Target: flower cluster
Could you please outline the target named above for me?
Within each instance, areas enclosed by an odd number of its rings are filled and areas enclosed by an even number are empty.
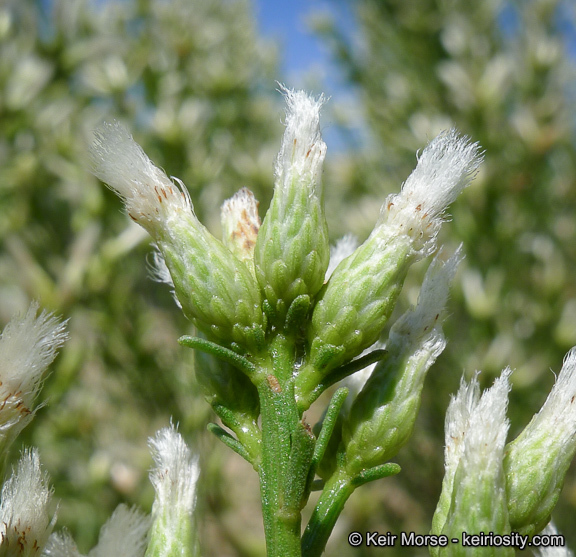
[[[531,536],[542,531],[549,521],[563,485],[565,475],[576,451],[576,347],[566,355],[562,369],[545,403],[522,432],[511,442],[505,444],[509,425],[506,415],[511,369],[504,370],[493,386],[481,395],[477,376],[469,383],[462,381],[460,389],[449,405],[446,418],[445,474],[442,492],[433,521],[432,532],[438,535],[456,536],[464,531],[469,533],[494,532],[501,534],[515,533]]]
[[[94,173],[121,197],[131,218],[149,232],[155,244],[155,278],[170,284],[179,305],[198,331],[198,336],[181,337],[181,344],[198,350],[196,379],[222,424],[209,424],[209,430],[251,464],[259,475],[268,555],[272,557],[320,556],[346,500],[359,485],[399,473],[401,468],[391,461],[412,435],[427,373],[446,345],[442,327],[450,285],[462,256],[462,247],[448,257],[437,242],[447,207],[472,180],[483,158],[479,146],[452,129],[437,136],[419,155],[417,165],[398,193],[387,196],[371,235],[360,245],[351,237],[344,238],[331,253],[321,178],[326,149],[320,133],[320,111],[325,99],[282,88],[287,102],[286,128],[275,167],[275,190],[271,205],[261,223],[254,195],[245,187],[222,205],[222,240],[215,238],[197,219],[186,187],[154,165],[126,130],[116,122],[99,128],[91,149]],[[544,406],[515,440],[506,444],[509,424],[506,415],[511,372],[508,368],[482,395],[477,377],[462,385],[448,408],[446,420],[446,471],[431,533],[457,539],[465,532],[534,535],[546,528],[576,447],[576,347],[567,355],[561,372]],[[104,527],[90,557],[114,555],[141,557],[195,556],[200,554],[194,514],[199,463],[174,427],[168,427],[149,441],[155,464],[149,476],[156,493],[151,517],[121,504]],[[33,305],[25,317],[8,325],[0,340],[0,387],[4,396],[0,411],[0,449],[5,451],[34,414],[34,403],[45,372],[66,337],[63,323]],[[52,533],[55,519],[50,516],[51,491],[48,478],[41,470],[38,451],[25,451],[15,472],[4,485],[0,507],[0,555],[81,557],[68,533]],[[395,320],[391,319],[410,266],[433,254],[416,305]],[[321,421],[311,428],[305,413],[319,396],[337,384]],[[314,487],[322,491],[302,536],[301,513]],[[455,544],[431,548],[432,555],[484,555]],[[510,546],[497,553],[514,554]]]

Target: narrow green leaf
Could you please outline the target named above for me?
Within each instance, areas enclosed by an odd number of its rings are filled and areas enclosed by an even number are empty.
[[[182,345],[205,352],[229,363],[249,376],[254,375],[256,371],[256,367],[244,357],[236,353],[229,349],[202,338],[189,336],[183,336],[177,341]]]
[[[208,431],[212,433],[221,441],[227,446],[251,464],[253,463],[248,452],[245,448],[240,442],[218,425],[214,423],[209,423],[207,427]]]

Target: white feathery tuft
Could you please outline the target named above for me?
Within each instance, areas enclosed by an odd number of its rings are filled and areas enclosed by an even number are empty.
[[[568,444],[576,434],[576,347],[574,347],[565,356],[562,368],[554,385],[543,406],[534,419],[534,424],[530,423],[528,427],[547,427],[555,434],[562,433],[562,445]]]
[[[316,99],[301,91],[296,91],[280,86],[287,102],[286,127],[280,151],[275,166],[277,181],[277,187],[289,187],[291,181],[296,177],[312,176],[313,181],[305,181],[311,189],[318,185],[323,162],[326,152],[326,146],[321,137],[319,118],[320,110],[325,101],[323,94]]]
[[[121,197],[131,218],[146,229],[154,238],[172,218],[179,219],[182,213],[193,215],[192,203],[186,187],[179,181],[177,186],[161,169],[156,167],[124,127],[117,122],[104,124],[95,131],[95,139],[90,149],[93,167],[93,173]]]
[[[3,388],[9,388],[26,393],[35,391],[43,374],[55,357],[58,350],[68,337],[65,331],[66,322],[62,322],[50,313],[43,311],[37,316],[39,305],[34,301],[23,318],[14,318],[7,325],[2,333],[0,340],[0,376]]]
[[[469,185],[483,159],[479,145],[470,141],[467,137],[461,136],[453,129],[442,133],[429,143],[418,159],[418,165],[403,185],[400,193],[389,196],[382,207],[379,223],[396,228],[403,233],[422,240],[425,248],[430,239],[434,239],[441,224],[444,212],[464,188]],[[433,248],[433,243],[426,251]]]
[[[156,282],[169,285],[174,292],[175,286],[164,257],[162,253],[156,244],[153,244],[154,251],[151,254],[151,261],[148,259],[148,267],[151,279]]]
[[[160,430],[154,438],[149,438],[149,445],[151,449],[155,464],[150,473],[150,479],[156,492],[156,498],[154,503],[153,514],[164,513],[178,517],[184,512],[191,516],[195,508],[196,496],[196,485],[200,472],[198,461],[175,428],[171,426]]]
[[[50,313],[43,311],[38,315],[39,304],[33,302],[24,317],[12,319],[6,326],[0,338],[0,398],[3,402],[0,411],[0,439],[8,440],[15,437],[32,418],[34,411],[32,406],[41,387],[45,372],[56,356],[58,350],[67,339],[66,324]]]
[[[446,415],[445,432],[445,469],[453,474],[460,461],[466,453],[466,458],[473,460],[483,460],[485,466],[488,460],[501,459],[509,424],[506,415],[508,400],[508,394],[510,390],[509,378],[512,372],[510,368],[506,368],[495,381],[493,386],[481,395],[477,375],[467,384],[463,378],[457,395],[451,399]]]
[[[462,245],[460,245],[454,254],[447,261],[442,261],[441,256],[442,250],[440,250],[431,263],[426,273],[416,306],[400,317],[390,330],[390,338],[394,339],[398,336],[404,336],[412,342],[418,342],[435,331],[440,335],[443,350],[445,343],[441,329],[442,318],[448,298],[450,287],[458,266],[464,257],[462,253]]]
[[[176,293],[176,290],[173,279],[162,252],[156,244],[152,244],[154,250],[151,255],[151,260],[147,260],[150,279],[156,282],[168,285],[170,289],[173,299],[178,308],[182,311],[182,305]]]
[[[546,439],[550,444],[550,451],[553,446],[562,453],[572,448],[576,442],[576,346],[565,355],[563,366],[553,387],[541,409],[532,419],[515,442],[521,442],[520,453],[529,449],[534,439]],[[521,449],[523,444],[526,449]]]
[[[509,378],[512,372],[511,368],[506,368],[494,382],[492,387],[484,391],[470,417],[469,426],[465,439],[465,445],[462,457],[470,470],[481,470],[488,466],[501,466],[505,444],[509,426],[509,422],[506,416],[510,387]]]
[[[464,440],[470,425],[471,416],[477,405],[480,397],[480,387],[477,377],[479,372],[477,372],[473,379],[468,384],[462,376],[459,389],[456,396],[452,396],[446,413],[445,424],[445,466],[447,471],[454,473],[459,462],[464,448]]]
[[[81,557],[81,556],[73,539],[68,532],[57,532],[59,533],[54,533],[49,537],[48,542],[41,557]]]
[[[52,496],[48,475],[42,472],[37,449],[24,450],[16,470],[3,486],[0,507],[0,545],[5,555],[24,555],[32,557],[40,555],[54,526],[55,518],[50,519],[49,508]]]

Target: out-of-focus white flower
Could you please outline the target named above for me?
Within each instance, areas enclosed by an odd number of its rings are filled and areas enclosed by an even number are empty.
[[[130,508],[121,503],[116,509],[110,518],[101,529],[98,544],[89,552],[88,557],[144,557],[147,545],[147,537],[151,519],[136,508]]]
[[[33,302],[24,317],[11,320],[2,333],[0,340],[0,418],[0,451],[5,450],[19,433],[32,419],[35,412],[33,405],[42,384],[46,370],[55,357],[58,349],[66,339],[65,324],[51,314],[44,311],[37,316],[38,304]]]
[[[198,546],[196,528],[193,518],[196,500],[196,486],[200,471],[198,461],[174,427],[168,427],[159,431],[155,437],[149,440],[155,464],[149,476],[156,492],[152,511],[153,521],[150,533],[150,541],[147,555],[157,557],[168,557],[174,555],[186,557],[196,555]]]
[[[565,546],[552,546],[548,547],[544,546],[534,546],[533,551],[535,557],[573,557],[574,553],[569,548]],[[552,520],[540,533],[539,535],[554,536],[558,536],[560,535]]]
[[[33,449],[22,454],[16,470],[3,486],[0,505],[0,557],[33,557],[40,556],[43,549],[53,528],[56,516],[50,520],[49,507],[52,496],[52,492],[47,474],[42,472],[37,450]]]

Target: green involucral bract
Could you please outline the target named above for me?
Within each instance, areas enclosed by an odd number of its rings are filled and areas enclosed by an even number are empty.
[[[257,285],[247,266],[238,259],[202,226],[195,219],[186,218],[174,223],[167,233],[157,238],[157,245],[162,253],[173,280],[176,294],[184,312],[210,338],[227,345],[235,344],[244,349],[257,351],[264,339],[264,317],[261,309],[260,296]]]
[[[506,446],[504,468],[507,478],[507,488],[511,528],[521,533],[531,535],[538,533],[549,522],[550,516],[558,500],[568,469],[576,451],[576,349],[573,348],[565,357],[564,364],[555,384],[543,406],[517,438]]]
[[[175,524],[174,517],[168,516],[169,512],[167,509],[165,515],[156,517],[150,530],[148,547],[146,552],[145,557],[200,557],[199,541],[196,533],[192,526],[193,517],[189,516],[182,516],[177,519],[177,524]]]
[[[388,235],[384,229],[377,229],[364,244],[338,266],[321,293],[314,309],[308,335],[309,351],[303,367],[297,378],[297,393],[303,397],[315,387],[331,370],[355,357],[377,341],[394,307],[401,290],[408,268],[414,259],[410,237]]]
[[[462,383],[457,396],[452,399],[447,413],[446,442],[446,470],[441,497],[433,521],[432,534],[443,535],[461,540],[463,534],[497,533],[502,535],[511,533],[506,494],[506,479],[503,467],[504,447],[509,424],[506,415],[509,386],[508,378],[511,372],[508,368],[480,398],[480,389],[476,378],[469,384]],[[446,548],[431,548],[432,556],[485,556],[514,555],[512,547],[488,546],[472,547],[457,543],[450,543]]]
[[[320,135],[319,113],[324,98],[315,100],[301,92],[285,91],[288,108],[285,133],[276,164],[276,181],[273,199],[259,232],[254,254],[256,275],[270,309],[270,317],[275,324],[283,326],[286,315],[295,299],[304,295],[312,299],[322,287],[329,260],[329,247],[328,230],[324,212],[321,173],[326,147]]]
[[[344,441],[346,448],[348,473],[355,476],[364,469],[371,468],[385,463],[394,457],[411,436],[420,405],[421,393],[426,373],[444,347],[443,339],[433,338],[413,353],[400,354],[377,365],[368,381],[353,403],[349,417],[345,420],[344,431]]]

